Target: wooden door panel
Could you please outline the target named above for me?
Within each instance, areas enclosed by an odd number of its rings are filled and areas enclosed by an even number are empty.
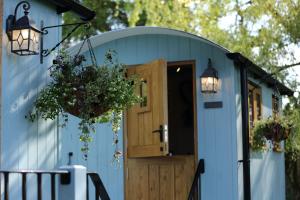
[[[168,120],[167,117],[167,63],[163,60],[155,60],[150,63],[128,68],[128,74],[131,75],[136,74],[140,80],[140,84],[136,89],[137,93],[145,100],[139,104],[134,106],[127,111],[127,155],[129,158],[142,157],[148,157],[163,156],[168,154],[168,148],[167,139],[162,141],[159,133],[152,131],[158,130],[161,125],[167,125]]]
[[[148,166],[141,166],[137,167],[133,167],[131,171],[130,172],[130,178],[128,182],[128,188],[130,196],[131,197],[127,199],[135,199],[144,200],[148,199],[148,177],[149,179],[148,172]]]
[[[152,157],[156,155],[161,155],[162,153],[158,147],[157,149],[157,145],[145,145],[141,146],[134,146],[130,148],[129,147],[127,152],[129,156],[130,154],[131,156],[132,157]]]
[[[195,166],[194,165],[194,156],[180,156],[176,157],[137,159],[129,159],[128,162],[127,186],[126,199],[129,200],[182,200],[187,199],[189,190],[192,184]]]
[[[174,196],[174,165],[170,164],[168,165],[161,165],[160,168],[159,180],[160,192],[160,199],[175,199]]]
[[[149,199],[158,200],[160,199],[159,192],[159,179],[156,177],[159,177],[159,166],[157,165],[151,165],[150,163],[149,168]]]
[[[182,163],[182,165],[179,165],[175,166],[175,176],[176,174],[175,181],[175,193],[176,199],[186,199],[186,195],[188,192],[186,185],[181,184],[185,182],[185,167]]]

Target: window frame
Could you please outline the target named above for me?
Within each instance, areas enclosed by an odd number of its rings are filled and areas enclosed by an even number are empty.
[[[248,81],[248,114],[249,132],[249,142],[251,147],[253,140],[253,129],[255,122],[261,119],[262,119],[262,114],[263,112],[262,107],[263,109],[262,103],[263,105],[262,96],[262,90],[260,86],[256,84],[249,80]],[[259,94],[259,116],[257,113],[258,109],[257,108],[258,106],[257,97]],[[253,94],[251,95],[252,99],[250,99],[250,94]],[[251,108],[251,112],[250,110]]]
[[[249,118],[249,125],[250,129],[252,129],[254,125],[255,122],[261,119],[262,119],[263,112],[262,107],[263,109],[262,103],[263,105],[262,96],[262,90],[260,86],[256,84],[251,81],[248,81],[248,97],[249,107],[248,105],[249,112],[248,110]],[[251,110],[252,114],[250,117],[250,105],[252,105],[252,109]],[[250,99],[250,93],[252,93],[252,99]],[[260,113],[257,113],[258,112]]]

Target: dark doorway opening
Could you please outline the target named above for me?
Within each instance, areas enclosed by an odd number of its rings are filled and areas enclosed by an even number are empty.
[[[168,114],[169,136],[169,152],[173,155],[190,155],[194,154],[194,133],[195,129],[194,122],[195,122],[194,117],[195,117],[194,112],[193,71],[193,64],[180,64],[168,66]]]

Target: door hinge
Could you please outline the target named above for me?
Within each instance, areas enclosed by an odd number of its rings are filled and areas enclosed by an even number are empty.
[[[129,168],[127,166],[126,171],[126,179],[129,180]]]

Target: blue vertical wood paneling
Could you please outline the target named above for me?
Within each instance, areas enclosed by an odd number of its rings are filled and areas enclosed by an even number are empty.
[[[284,153],[276,153],[271,150],[264,152],[251,152],[251,192],[253,199],[266,200],[272,199],[273,200],[281,200],[285,199],[285,174],[284,157]],[[260,83],[260,80],[256,80],[252,78],[249,78],[254,82],[260,84],[262,92],[262,114],[264,118],[266,118],[272,115],[272,94],[274,93],[273,89],[268,87],[264,84]]]
[[[115,49],[119,55],[119,61],[128,65],[146,63],[155,59],[162,58],[168,61],[196,60],[196,75],[197,102],[198,136],[199,158],[204,158],[206,162],[206,171],[202,178],[202,191],[203,199],[225,199],[232,200],[237,199],[237,166],[236,143],[236,116],[234,115],[236,107],[235,98],[234,68],[231,61],[227,59],[225,53],[219,49],[202,42],[183,37],[167,35],[139,35],[115,40],[96,47],[95,51],[97,58],[102,58],[104,54],[108,49]],[[112,134],[109,127],[105,124],[97,127],[97,133],[94,140],[97,145],[91,145],[98,153],[93,152],[89,156],[89,160],[97,160],[97,164],[89,161],[87,166],[91,169],[97,169],[100,173],[107,188],[113,199],[122,199],[124,191],[123,186],[124,178],[123,169],[114,169],[110,164],[113,149],[111,145]],[[208,57],[212,59],[214,65],[220,73],[222,84],[220,91],[214,95],[204,95],[200,93],[200,75],[207,66]],[[206,101],[216,101],[223,100],[223,108],[219,109],[204,109],[203,104]],[[70,129],[63,129],[64,134],[70,134]],[[68,141],[69,145],[73,145]],[[119,135],[122,139],[122,134]]]
[[[168,51],[169,51],[167,43],[168,39],[169,36],[165,35],[157,35],[158,47],[157,51],[158,53],[158,58],[165,58]]]
[[[56,142],[57,128],[55,122],[48,121],[46,122],[40,121],[33,123],[28,122],[25,118],[37,96],[38,92],[47,81],[47,70],[51,63],[52,56],[46,58],[44,64],[40,65],[39,60],[39,56],[19,56],[15,55],[10,52],[10,44],[4,32],[2,43],[2,76],[1,85],[2,89],[1,100],[1,155],[0,168],[5,169],[51,169],[57,166],[57,140]],[[61,17],[56,14],[55,8],[44,2],[36,0],[30,0],[31,7],[30,12],[30,16],[36,23],[38,27],[41,20],[45,20],[45,24],[54,25],[60,23]],[[11,199],[20,199],[20,188],[21,180],[19,176],[12,176],[10,181],[11,191]],[[3,1],[3,21],[4,23],[8,15],[13,14],[15,7],[20,0]],[[57,30],[53,30],[45,39],[46,46],[53,47],[60,38]],[[28,199],[35,199],[34,195],[36,190],[30,187],[28,194]],[[28,185],[35,186],[35,177],[28,177]],[[20,6],[19,17],[24,14]],[[7,24],[3,23],[3,30],[5,30]],[[45,192],[49,191],[46,184]],[[44,198],[49,200],[49,197]],[[47,180],[45,178],[45,185]]]

